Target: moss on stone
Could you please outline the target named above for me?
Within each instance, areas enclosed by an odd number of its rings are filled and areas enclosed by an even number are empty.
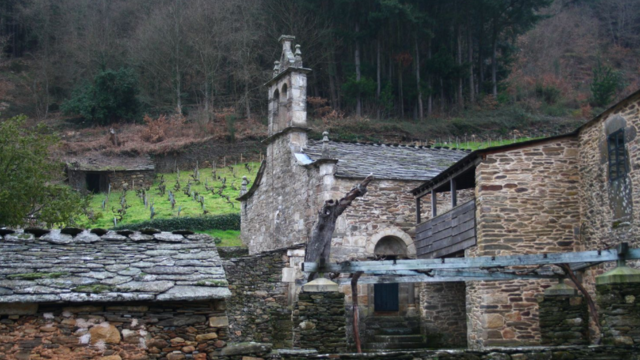
[[[7,278],[11,279],[28,280],[33,280],[49,278],[53,279],[54,278],[58,278],[67,275],[67,273],[61,272],[52,272],[50,273],[30,273],[12,274],[7,276]]]
[[[201,280],[196,283],[197,285],[202,286],[222,287],[224,287],[228,286],[228,282],[226,280],[222,280],[204,279],[206,280]]]

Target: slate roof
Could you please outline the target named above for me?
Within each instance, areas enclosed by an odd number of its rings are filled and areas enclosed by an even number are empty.
[[[467,155],[468,151],[443,148],[433,148],[429,147],[381,144],[348,143],[329,141],[327,145],[327,153],[323,154],[322,147],[322,141],[314,141],[310,140],[304,152],[311,160],[316,161],[322,158],[338,159],[336,177],[349,178],[364,178],[372,172],[376,179],[425,181],[434,177]]]
[[[230,296],[224,270],[213,240],[210,236],[199,234],[160,232],[154,234],[128,231],[81,231],[53,230],[39,237],[23,232],[7,234],[8,230],[0,229],[0,303],[27,302],[33,303],[50,302],[164,301],[217,299]]]
[[[99,154],[94,154],[90,155],[85,155],[66,159],[68,169],[78,171],[146,171],[155,169],[155,165],[149,156],[145,156],[129,157],[125,156],[115,157],[110,157]]]

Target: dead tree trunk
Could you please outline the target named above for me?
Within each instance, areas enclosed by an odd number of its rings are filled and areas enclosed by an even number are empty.
[[[309,241],[306,247],[305,262],[316,262],[320,268],[329,260],[331,248],[331,240],[337,219],[351,204],[353,200],[366,194],[367,191],[366,186],[373,180],[373,176],[369,175],[364,180],[349,191],[344,197],[339,200],[327,200],[318,214],[318,219],[315,224]],[[310,273],[308,280],[310,281],[315,278],[316,273]]]
[[[361,343],[360,339],[359,330],[359,325],[358,302],[358,296],[357,283],[363,272],[355,272],[351,280],[352,300],[353,322],[353,330],[356,348],[358,353],[362,353]]]

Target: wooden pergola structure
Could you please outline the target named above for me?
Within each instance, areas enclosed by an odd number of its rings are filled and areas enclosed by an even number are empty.
[[[606,262],[617,261],[619,266],[623,266],[627,260],[635,260],[640,259],[640,248],[630,249],[627,243],[622,243],[615,249],[574,252],[522,255],[496,256],[486,256],[463,258],[417,259],[397,260],[361,261],[347,261],[338,263],[319,265],[314,262],[303,262],[302,271],[309,272],[350,274],[361,273],[368,276],[360,279],[360,283],[439,282],[482,281],[500,281],[516,279],[559,279],[566,278],[569,274],[556,272],[551,266],[555,265],[565,270],[578,271]],[[339,279],[343,283],[347,283],[349,279]]]

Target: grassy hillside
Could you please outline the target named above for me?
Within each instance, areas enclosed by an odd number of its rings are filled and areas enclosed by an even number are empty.
[[[153,219],[158,219],[176,217],[195,217],[207,215],[217,215],[235,213],[240,213],[240,202],[235,200],[239,195],[243,175],[250,180],[249,187],[253,181],[260,163],[245,163],[225,168],[219,168],[215,170],[215,179],[212,168],[199,168],[199,181],[194,180],[194,171],[181,171],[179,175],[180,188],[177,190],[178,173],[164,174],[158,174],[152,187],[146,191],[147,202],[145,206],[143,191],[139,186],[126,192],[120,191],[112,191],[109,195],[102,193],[91,195],[88,215],[79,219],[78,225],[89,228],[114,228],[114,217],[118,226],[143,222],[151,219],[151,206],[155,212]],[[224,246],[239,245],[238,232],[233,230],[221,231],[212,229],[206,233],[224,240]],[[159,189],[163,178],[166,190],[163,196]],[[171,190],[175,199],[173,208],[168,196]],[[204,199],[204,207],[198,200],[201,195]],[[185,193],[190,183],[189,196]],[[224,179],[227,185],[223,188]]]

